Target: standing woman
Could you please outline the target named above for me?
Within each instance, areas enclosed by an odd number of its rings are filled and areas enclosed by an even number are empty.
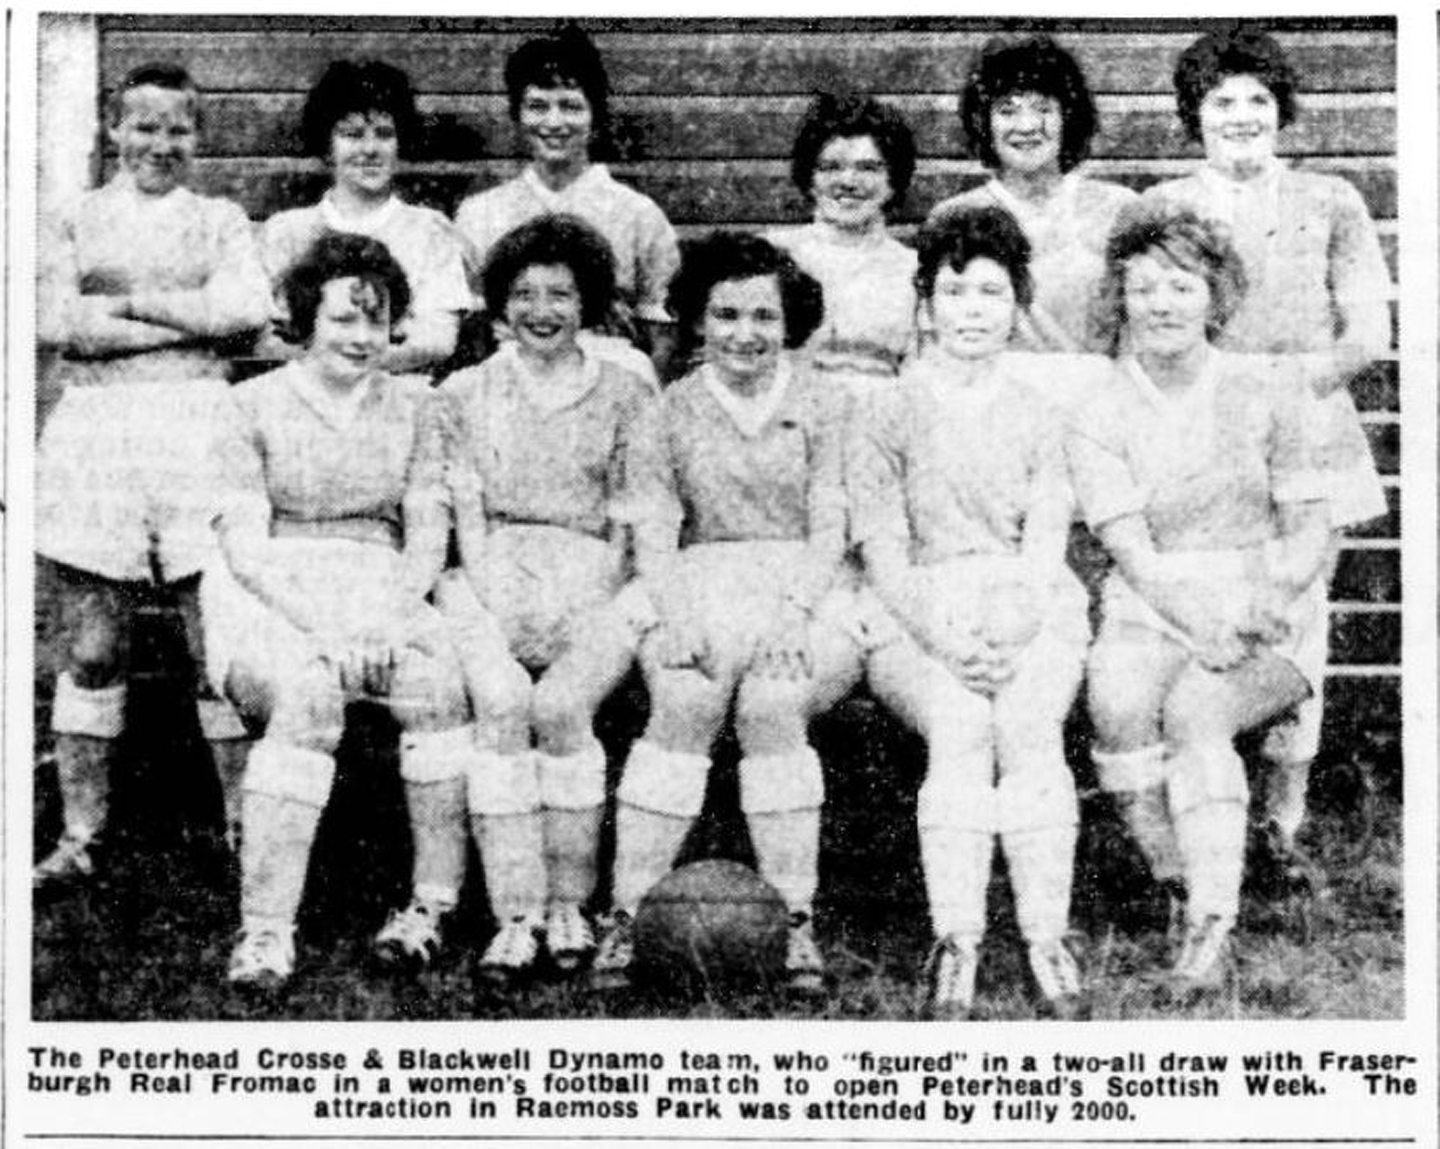
[[[482,264],[497,241],[518,225],[542,214],[568,213],[579,216],[607,239],[615,255],[618,299],[606,324],[611,333],[626,336],[651,357],[662,377],[673,346],[674,326],[665,305],[667,287],[680,262],[675,232],[659,207],[650,198],[612,179],[605,165],[592,160],[609,148],[609,80],[599,53],[586,34],[571,24],[555,34],[528,40],[511,54],[504,70],[510,113],[531,160],[519,176],[464,200],[455,218]]]
[[[812,367],[823,376],[859,388],[879,380],[892,380],[915,343],[914,251],[888,234],[885,218],[903,202],[915,169],[916,153],[912,132],[897,112],[866,96],[821,94],[810,105],[800,126],[791,158],[794,183],[813,206],[814,220],[808,225],[774,231],[766,237],[791,255],[800,267],[821,282],[826,310],[820,327],[806,345]]]
[[[595,947],[581,908],[594,891],[607,759],[591,728],[595,711],[633,664],[638,638],[612,601],[627,577],[627,534],[616,520],[624,476],[624,455],[632,423],[657,390],[649,362],[637,355],[639,371],[610,356],[599,356],[578,339],[581,329],[603,319],[614,294],[614,262],[606,240],[576,216],[542,216],[516,228],[492,248],[482,277],[488,308],[506,322],[515,337],[480,365],[452,375],[442,387],[449,407],[449,484],[464,568],[443,582],[439,599],[460,649],[476,720],[478,751],[469,776],[469,811],[499,929],[481,961],[482,972],[502,983],[532,972],[542,937],[557,969],[573,970]]]
[[[631,751],[618,795],[614,909],[591,971],[597,990],[629,985],[632,917],[644,892],[667,871],[703,803],[713,743],[732,708],[741,751],[740,794],[760,872],[779,890],[791,912],[787,967],[791,992],[812,997],[824,990],[824,964],[811,932],[823,783],[820,760],[806,738],[808,721],[840,698],[860,677],[859,649],[841,625],[835,588],[845,547],[845,509],[841,458],[847,397],[790,354],[813,334],[823,314],[819,285],[773,245],[751,234],[716,232],[690,247],[669,296],[683,334],[702,343],[703,364],[645,409],[634,434],[627,480],[640,584],[648,593],[657,621],[639,652],[651,700],[650,723]]]
[[[302,135],[307,152],[326,163],[333,182],[318,204],[277,213],[265,222],[261,250],[283,313],[283,283],[289,270],[324,232],[363,234],[383,242],[404,270],[412,291],[412,306],[384,355],[384,367],[391,372],[431,372],[449,359],[455,349],[461,313],[472,305],[464,267],[465,243],[442,213],[402,201],[393,186],[399,164],[413,153],[421,130],[410,85],[405,72],[379,61],[337,61],[329,65],[307,96],[302,116]],[[287,357],[299,353],[282,345],[276,349]]]
[[[1043,357],[1005,354],[1015,323],[1030,299],[1027,240],[1009,214],[990,205],[953,212],[920,232],[916,289],[935,338],[903,371],[898,387],[875,393],[855,425],[850,456],[853,527],[870,585],[887,611],[866,666],[874,693],[927,740],[928,766],[918,805],[921,857],[935,935],[925,1006],[931,1017],[965,1017],[971,1009],[995,836],[1004,849],[1031,970],[1048,1009],[1066,1013],[1078,1006],[1081,976],[1062,939],[1067,932],[1078,813],[1073,779],[1063,753],[1061,727],[1079,687],[1089,635],[1084,592],[1063,561],[1070,511],[1060,413],[1046,396],[1050,368]]]
[[[1323,573],[1327,546],[1326,477],[1315,465],[1310,401],[1295,372],[1278,370],[1274,361],[1224,352],[1217,344],[1246,287],[1239,257],[1216,226],[1183,209],[1162,205],[1121,222],[1108,244],[1106,289],[1117,361],[1111,377],[1078,415],[1067,443],[1073,481],[1087,521],[1115,560],[1104,590],[1103,622],[1089,661],[1089,705],[1096,733],[1095,761],[1100,785],[1113,795],[1155,878],[1185,893],[1184,938],[1171,972],[1180,993],[1217,988],[1226,978],[1244,859],[1248,781],[1232,740],[1313,694],[1323,673],[1325,592]]]
[[[1089,312],[1103,274],[1103,244],[1119,211],[1136,198],[1126,187],[1084,176],[1079,169],[1099,124],[1094,100],[1082,69],[1071,54],[1046,35],[1016,40],[992,39],[983,46],[973,66],[960,101],[960,117],[968,148],[992,173],[988,182],[936,205],[930,222],[971,206],[999,206],[1016,218],[1031,244],[1034,299],[1019,327],[1020,344],[1036,352],[1101,350],[1091,329]]]
[[[217,349],[219,339],[258,331],[265,319],[267,291],[249,222],[237,204],[192,193],[185,186],[198,141],[202,99],[189,74],[174,65],[150,65],[134,70],[121,81],[109,107],[109,137],[118,154],[118,171],[104,187],[84,195],[40,246],[37,336],[48,367],[39,388],[61,392],[44,428],[37,455],[37,551],[53,565],[65,652],[52,714],[65,826],[59,845],[33,872],[37,887],[90,875],[92,846],[105,827],[109,803],[109,770],[123,722],[133,611],[159,592],[178,596],[197,670],[204,666],[198,609],[199,573],[213,550],[209,527],[215,412],[224,395],[226,363]],[[200,724],[211,744],[243,734],[228,706],[201,688]]]
[[[284,286],[287,309],[305,351],[300,359],[236,387],[231,396],[230,431],[221,456],[227,479],[218,530],[236,594],[223,666],[211,667],[236,703],[264,732],[251,751],[242,786],[244,831],[241,852],[241,935],[230,959],[229,981],[264,990],[284,983],[293,972],[295,923],[318,822],[330,796],[347,702],[366,698],[388,706],[402,729],[400,765],[414,844],[412,905],[431,906],[436,916],[455,903],[464,859],[464,771],[474,750],[461,670],[439,615],[425,603],[446,531],[442,460],[421,413],[432,397],[424,379],[390,376],[382,367],[410,298],[404,272],[381,242],[355,234],[326,234],[290,269]],[[376,940],[383,947],[397,930],[395,915]]]
[[[1274,154],[1279,132],[1295,119],[1298,80],[1281,46],[1267,33],[1236,27],[1203,35],[1179,56],[1174,77],[1179,115],[1189,136],[1204,144],[1205,162],[1194,174],[1150,188],[1147,198],[1183,205],[1226,226],[1245,268],[1249,289],[1221,339],[1227,350],[1288,355],[1303,369],[1316,401],[1310,413],[1318,425],[1327,478],[1333,553],[1342,529],[1385,514],[1387,506],[1348,386],[1351,376],[1389,348],[1389,277],[1374,224],[1358,191],[1343,178],[1291,168]],[[1259,821],[1270,860],[1286,878],[1304,878],[1310,867],[1294,844],[1304,820],[1310,767],[1319,748],[1323,700],[1318,689],[1293,718],[1277,725],[1264,743],[1270,764]],[[1328,616],[1316,617],[1322,646]]]

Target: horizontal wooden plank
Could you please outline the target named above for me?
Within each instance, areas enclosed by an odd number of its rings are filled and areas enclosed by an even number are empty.
[[[1331,614],[1329,640],[1330,661],[1337,664],[1370,665],[1399,665],[1401,650],[1401,617],[1399,612],[1365,613],[1337,611]]]
[[[617,157],[624,160],[788,158],[796,133],[809,99],[805,97],[629,97],[616,100],[611,117]],[[304,95],[290,92],[219,93],[208,96],[202,154],[214,156],[303,156],[300,123]],[[457,161],[484,158],[514,158],[522,154],[501,95],[425,96],[420,102],[425,134],[416,149],[417,159]],[[1394,104],[1388,93],[1349,97],[1320,97],[1283,137],[1286,155],[1388,155],[1394,153]],[[1100,100],[1101,127],[1092,147],[1099,158],[1199,158],[1199,148],[1185,138],[1169,100],[1154,97],[1111,97]],[[966,158],[953,96],[888,96],[888,102],[902,113],[914,131],[919,154],[934,158]]]
[[[801,94],[837,84],[867,91],[958,92],[977,49],[995,30],[995,22],[945,26],[910,20],[903,29],[809,19],[777,23],[765,29],[697,31],[678,22],[670,29],[644,32],[597,30],[593,37],[604,55],[616,92],[656,94]],[[394,24],[353,21],[338,30],[333,22],[307,21],[217,32],[197,20],[161,30],[139,31],[106,21],[101,79],[108,86],[132,67],[158,59],[185,63],[202,86],[216,89],[303,90],[332,58],[385,57],[408,69],[418,89],[429,92],[502,92],[504,59],[529,31],[514,32],[504,21]],[[1074,31],[1062,33],[1098,92],[1169,92],[1175,56],[1196,37],[1196,21],[1183,31]],[[1338,31],[1280,33],[1305,88],[1314,91],[1388,90],[1394,87],[1395,43],[1389,29]],[[1044,27],[1045,21],[1025,21],[1024,28]]]
[[[1400,427],[1394,423],[1381,425],[1367,424],[1364,429],[1377,470],[1383,475],[1398,475],[1400,458]]]
[[[1400,486],[1396,485],[1385,488],[1385,493],[1388,509],[1386,514],[1370,522],[1349,527],[1343,532],[1347,537],[1360,540],[1372,540],[1399,539],[1401,530],[1400,515],[1401,500],[1402,496]]]
[[[1398,738],[1402,723],[1401,676],[1397,673],[1355,677],[1329,676],[1325,682],[1322,757],[1342,760],[1356,750],[1364,751],[1375,738]]]
[[[791,183],[786,161],[691,161],[617,166],[616,174],[656,200],[673,223],[723,225],[738,221],[802,222],[809,211]],[[325,181],[319,161],[247,157],[238,159],[201,159],[196,162],[196,185],[213,194],[226,194],[242,203],[253,218],[262,218],[282,208],[313,201]],[[484,161],[472,164],[425,163],[404,174],[399,183],[424,202],[448,211],[466,194],[490,186],[511,175],[517,167],[510,161]],[[981,181],[985,173],[972,161],[928,160],[921,164],[909,196],[899,215],[901,222],[919,222],[933,204]],[[1342,175],[1355,184],[1377,218],[1389,218],[1395,209],[1396,179],[1393,167],[1362,158],[1307,163],[1306,167]],[[1184,162],[1095,161],[1090,167],[1096,174],[1139,189],[1188,169]]]
[[[1364,412],[1398,412],[1400,408],[1399,383],[1399,363],[1389,360],[1377,360],[1351,378],[1348,387],[1358,409]]]
[[[1341,553],[1331,585],[1330,597],[1333,602],[1382,603],[1397,603],[1401,601],[1401,557],[1399,551],[1365,550],[1346,550]]]

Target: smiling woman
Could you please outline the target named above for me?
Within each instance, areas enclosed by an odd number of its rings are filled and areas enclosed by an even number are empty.
[[[402,71],[380,62],[338,61],[330,65],[306,98],[302,126],[306,147],[329,166],[333,186],[317,205],[278,213],[265,222],[261,247],[280,305],[279,329],[287,326],[279,290],[287,272],[324,232],[353,233],[379,239],[389,248],[413,285],[414,304],[383,359],[388,369],[398,371],[430,371],[448,359],[455,350],[460,313],[471,306],[464,268],[465,243],[444,215],[430,209],[405,203],[394,194],[394,180],[400,162],[415,150],[421,129],[408,79]],[[267,349],[284,357],[299,353],[294,347],[273,339]]]

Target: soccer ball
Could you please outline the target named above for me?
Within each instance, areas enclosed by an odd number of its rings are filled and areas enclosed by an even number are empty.
[[[642,977],[651,984],[682,995],[709,996],[765,989],[784,975],[789,912],[780,894],[753,870],[735,861],[707,858],[666,874],[642,899],[635,921],[636,964]]]

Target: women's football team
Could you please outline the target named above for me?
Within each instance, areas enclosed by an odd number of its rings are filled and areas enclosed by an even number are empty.
[[[991,178],[936,207],[911,248],[887,231],[917,166],[914,137],[897,111],[863,95],[819,95],[799,125],[792,170],[814,220],[765,235],[717,231],[681,249],[660,208],[608,174],[608,78],[592,42],[572,28],[522,44],[504,70],[512,119],[531,160],[518,177],[465,200],[454,221],[396,195],[397,166],[416,147],[419,121],[408,78],[382,62],[332,63],[305,101],[302,136],[332,181],[319,203],[277,213],[255,235],[237,206],[185,187],[202,122],[202,95],[182,68],[154,64],[127,75],[107,110],[117,173],[62,215],[42,247],[38,550],[53,571],[63,643],[52,720],[65,830],[33,875],[37,890],[87,879],[101,854],[136,611],[161,594],[180,605],[241,874],[241,927],[227,975],[236,986],[274,990],[294,975],[296,918],[350,700],[374,700],[395,715],[413,850],[411,893],[373,939],[382,961],[421,968],[440,957],[473,837],[498,925],[478,969],[503,986],[545,969],[611,993],[632,984],[634,915],[645,892],[669,870],[704,801],[716,737],[730,720],[740,749],[739,796],[760,871],[788,905],[787,988],[801,998],[825,993],[827,966],[812,927],[825,779],[808,724],[862,682],[926,743],[916,821],[935,942],[922,980],[924,1016],[962,1018],[972,1011],[993,848],[1003,849],[1040,1008],[1063,1017],[1083,1013],[1085,977],[1067,937],[1079,810],[1061,727],[1084,685],[1097,777],[1173,910],[1169,985],[1181,996],[1216,990],[1229,977],[1251,802],[1236,734],[1267,730],[1258,837],[1284,874],[1306,869],[1298,846],[1326,657],[1326,592],[1339,530],[1386,509],[1346,380],[1388,345],[1387,270],[1361,197],[1343,179],[1294,170],[1276,157],[1277,135],[1296,117],[1296,75],[1273,37],[1242,28],[1202,35],[1174,70],[1179,118],[1206,156],[1194,173],[1136,194],[1081,171],[1099,120],[1083,70],[1048,36],[994,40],[980,50],[959,103],[965,141]],[[593,919],[607,757],[591,725],[599,705],[638,665],[651,714],[620,775],[611,909]],[[252,337],[279,369],[227,387],[232,337]],[[484,360],[447,375],[465,312],[491,329]]]

